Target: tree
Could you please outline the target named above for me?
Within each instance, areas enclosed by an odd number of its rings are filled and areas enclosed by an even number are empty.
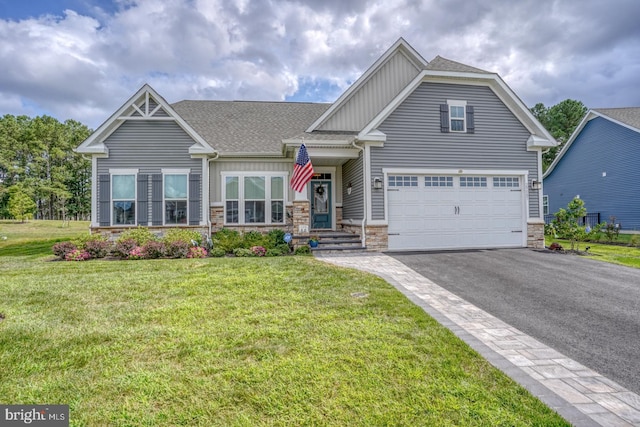
[[[558,142],[558,146],[552,148],[543,155],[543,171],[546,171],[583,118],[588,110],[586,106],[581,102],[575,100],[567,99],[547,109],[541,102],[530,109],[532,113]]]
[[[36,207],[36,205],[29,195],[16,186],[15,186],[8,190],[10,194],[8,204],[8,211],[15,219],[19,219],[22,223],[27,219],[31,218]]]

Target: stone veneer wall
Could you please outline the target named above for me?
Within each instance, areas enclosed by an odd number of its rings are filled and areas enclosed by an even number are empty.
[[[388,249],[388,225],[365,225],[366,241],[366,247],[367,251],[378,252],[384,251]],[[359,235],[362,237],[362,226],[359,224],[342,223],[340,225],[343,231]]]
[[[287,224],[259,225],[224,225],[224,208],[221,206],[210,207],[210,217],[212,225],[212,232],[214,233],[222,228],[227,228],[236,230],[242,233],[249,231],[257,231],[266,233],[274,229],[282,229],[289,232],[290,225],[290,219],[292,216],[292,207],[288,206],[285,209],[287,217]]]
[[[544,221],[540,220],[536,220],[528,222],[527,227],[527,248],[543,249],[545,248],[544,231]]]

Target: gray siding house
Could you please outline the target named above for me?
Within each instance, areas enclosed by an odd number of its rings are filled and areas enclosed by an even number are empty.
[[[302,241],[315,231],[345,231],[360,235],[362,246],[375,251],[544,246],[541,180],[541,152],[556,143],[499,75],[439,57],[428,62],[401,38],[332,104],[235,101],[181,101],[170,105],[152,88],[146,84],[76,149],[92,157],[92,230],[104,233],[117,233],[131,226],[147,226],[160,230],[170,227],[193,227],[209,233],[224,227],[242,230],[287,229]],[[305,143],[315,172],[312,180],[301,193],[288,186],[298,148]]]

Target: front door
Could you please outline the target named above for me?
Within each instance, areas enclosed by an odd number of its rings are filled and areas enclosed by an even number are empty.
[[[331,187],[331,181],[327,180],[312,180],[311,183],[312,192],[311,201],[311,229],[332,229],[332,222]]]

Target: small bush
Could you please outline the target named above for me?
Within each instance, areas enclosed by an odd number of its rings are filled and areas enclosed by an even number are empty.
[[[636,234],[632,235],[629,241],[629,246],[638,247],[640,247],[640,235]]]
[[[66,254],[65,259],[68,261],[84,261],[89,259],[90,255],[87,251],[79,249],[76,249]]]
[[[284,255],[291,253],[291,247],[286,243],[280,243],[282,244],[278,244],[274,249],[276,249],[278,250]]]
[[[191,243],[192,241],[196,243],[196,246],[200,246],[203,241],[203,236],[199,232],[194,230],[177,228],[174,228],[167,231],[163,237],[163,241],[167,244],[178,240],[185,241]]]
[[[111,243],[104,239],[92,239],[94,240],[89,240],[84,243],[84,249],[90,254],[91,258],[102,258],[106,257],[109,253],[111,248]]]
[[[252,257],[256,256],[253,251],[250,250],[252,249],[242,248],[237,248],[233,250],[233,254],[237,257]]]
[[[213,248],[210,253],[212,257],[223,257],[226,255],[226,251],[224,249],[220,248]]]
[[[187,256],[187,258],[205,258],[209,255],[208,254],[207,250],[203,247],[190,247]]]
[[[297,248],[296,248],[294,252],[295,255],[310,255],[311,253],[311,251],[309,246],[301,246]]]
[[[266,236],[261,233],[257,231],[248,231],[242,236],[243,244],[242,246],[249,249],[253,247],[258,246],[264,247],[266,238]]]
[[[192,247],[190,243],[182,240],[176,240],[165,245],[166,247],[166,255],[172,258],[186,258],[189,252],[190,247]]]
[[[213,234],[212,239],[213,244],[215,248],[219,248],[225,251],[225,253],[232,253],[234,249],[242,246],[242,238],[239,232],[235,230],[223,228]]]
[[[165,243],[161,241],[150,241],[145,244],[142,248],[143,255],[145,259],[155,259],[160,258],[165,256],[166,250]]]
[[[137,246],[139,246],[133,238],[125,239],[121,239],[119,238],[116,242],[113,251],[113,255],[123,259],[128,258],[131,251]]]
[[[135,260],[144,259],[144,253],[142,247],[138,246],[135,246],[129,253],[127,258],[131,260]]]
[[[65,260],[67,255],[71,252],[77,250],[76,245],[69,241],[65,242],[61,242],[54,244],[52,248],[53,254],[60,258],[60,259]]]
[[[284,241],[285,231],[281,229],[274,229],[267,232],[265,246],[268,249],[275,248],[282,244],[287,244]]]
[[[148,228],[144,227],[137,227],[124,231],[116,241],[127,240],[131,239],[135,242],[137,246],[144,246],[147,242],[157,240],[157,238]]]
[[[280,256],[284,254],[279,250],[280,249],[275,248],[273,249],[268,249],[265,254],[266,257],[271,257]]]

